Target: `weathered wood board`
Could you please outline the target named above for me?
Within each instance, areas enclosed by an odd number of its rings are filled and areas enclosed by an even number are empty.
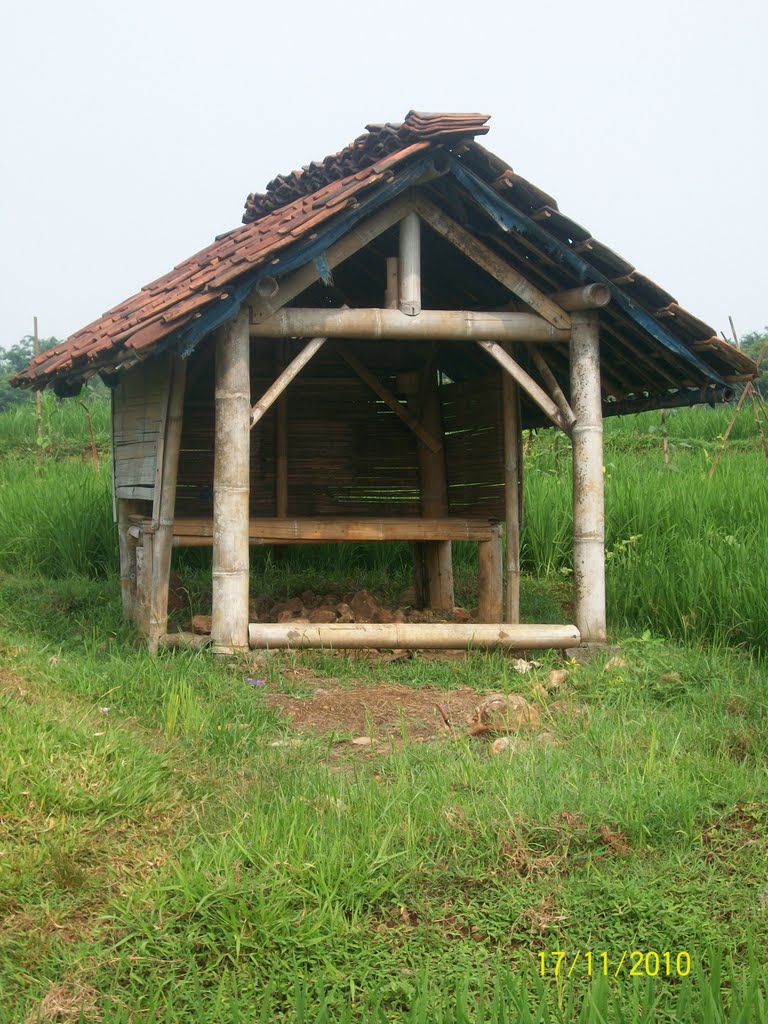
[[[159,492],[169,388],[169,362],[163,357],[138,366],[120,380],[112,395],[113,467],[113,493],[116,499],[137,499],[155,502]]]

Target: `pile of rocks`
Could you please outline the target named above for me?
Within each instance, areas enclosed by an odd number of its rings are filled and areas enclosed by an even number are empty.
[[[465,623],[475,621],[476,611],[457,607],[450,613],[440,613],[412,608],[407,600],[403,600],[403,606],[392,609],[385,606],[368,590],[363,589],[350,594],[329,593],[322,595],[308,589],[297,596],[277,601],[268,595],[262,595],[251,601],[250,612],[251,622],[274,623],[318,624],[327,623],[398,623],[453,622]],[[198,615],[193,618],[194,632],[201,633],[210,633],[210,616]],[[403,598],[407,599],[410,595],[404,593]]]

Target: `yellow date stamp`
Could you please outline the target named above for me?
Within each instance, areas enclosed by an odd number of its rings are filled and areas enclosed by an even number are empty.
[[[570,978],[578,976],[594,977],[599,976],[618,977],[622,974],[632,977],[687,977],[691,971],[692,963],[690,954],[684,950],[676,952],[658,951],[625,950],[612,953],[604,950],[582,951],[546,950],[538,953],[540,977]]]

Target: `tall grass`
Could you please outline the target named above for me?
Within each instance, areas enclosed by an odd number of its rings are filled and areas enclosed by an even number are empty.
[[[90,451],[90,441],[86,411],[76,398],[59,400],[47,391],[42,397],[43,448],[46,461],[71,455],[80,455]],[[37,451],[36,410],[35,401],[31,399],[0,413],[0,455],[17,454],[30,454]],[[111,435],[111,414],[109,401],[89,394],[84,401],[90,415],[97,447],[102,453],[109,447]]]
[[[41,480],[33,460],[16,457],[0,459],[0,570],[18,573],[38,573],[53,577],[71,575],[99,576],[118,572],[117,532],[113,524],[108,465],[102,459],[101,473],[97,474],[93,462],[76,459],[46,462]]]

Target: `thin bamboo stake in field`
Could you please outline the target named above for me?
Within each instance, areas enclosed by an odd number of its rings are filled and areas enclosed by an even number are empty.
[[[42,478],[42,457],[43,441],[42,420],[41,397],[41,390],[36,390],[36,415],[37,437],[37,458],[38,476]],[[38,319],[36,315],[33,319],[34,325],[34,335],[33,348],[34,356],[37,357],[39,352]]]
[[[768,460],[768,443],[760,419],[758,407],[765,417],[768,425],[768,417],[761,397],[754,387],[754,381],[749,380],[743,390],[727,428],[720,447],[710,469],[709,476],[710,480],[725,449],[731,432],[745,399],[749,397],[758,431],[761,437],[763,449]],[[768,347],[768,341],[763,346],[756,361],[756,365],[759,369]],[[728,316],[730,323],[736,347],[740,348],[732,317]]]

